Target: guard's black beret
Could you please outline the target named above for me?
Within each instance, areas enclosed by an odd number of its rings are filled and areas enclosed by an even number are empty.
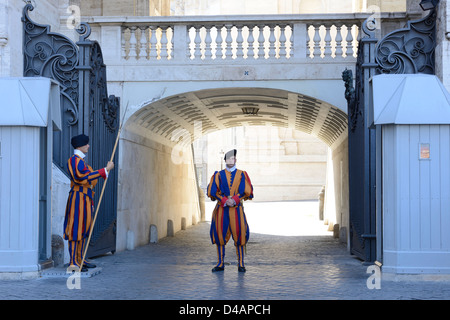
[[[225,154],[224,159],[225,160],[229,157],[236,156],[237,152],[237,151],[238,150],[234,149],[229,151]]]
[[[72,136],[71,143],[74,149],[81,147],[88,144],[89,142],[89,138],[87,135],[81,134],[73,137]]]

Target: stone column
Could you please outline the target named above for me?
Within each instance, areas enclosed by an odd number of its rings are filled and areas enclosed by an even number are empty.
[[[448,91],[450,91],[450,53],[449,51],[450,47],[449,43],[450,35],[450,29],[448,20],[450,15],[450,9],[447,1],[440,1],[438,10],[438,14],[436,24],[436,34],[435,63],[435,72]]]

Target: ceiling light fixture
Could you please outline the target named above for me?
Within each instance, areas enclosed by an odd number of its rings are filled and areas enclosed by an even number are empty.
[[[259,110],[259,108],[253,107],[243,107],[241,108],[244,115],[257,115],[257,114]]]

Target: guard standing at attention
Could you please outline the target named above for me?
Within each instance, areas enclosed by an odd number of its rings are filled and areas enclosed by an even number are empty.
[[[114,168],[114,163],[109,161],[106,167],[95,171],[84,161],[85,156],[89,149],[89,137],[83,134],[71,138],[71,143],[74,149],[74,155],[68,161],[67,167],[71,182],[71,187],[68,198],[66,208],[64,224],[64,239],[68,240],[70,259],[69,267],[75,267],[79,268],[82,260],[87,238],[89,234],[94,212],[93,203],[94,192],[93,189],[97,183],[99,178],[106,179],[108,172]],[[88,269],[96,266],[85,261],[80,271],[84,272]]]
[[[244,261],[244,247],[248,241],[250,232],[246,217],[244,212],[243,201],[253,198],[253,187],[247,173],[236,168],[236,156],[237,150],[233,149],[225,154],[224,158],[226,165],[225,169],[214,173],[208,186],[208,195],[213,201],[217,200],[217,203],[213,211],[212,216],[210,234],[211,240],[217,247],[218,263],[212,270],[212,272],[224,271],[224,266],[225,246],[231,235],[233,238],[238,261],[238,272],[246,272]]]

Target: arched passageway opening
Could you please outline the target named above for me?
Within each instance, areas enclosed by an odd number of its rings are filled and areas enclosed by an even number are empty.
[[[198,181],[198,174],[194,162],[193,142],[209,134],[234,127],[251,128],[257,126],[267,128],[261,132],[276,130],[295,132],[303,132],[322,141],[326,145],[325,206],[331,223],[340,225],[342,239],[346,242],[348,226],[348,171],[347,114],[337,107],[313,97],[279,89],[263,88],[217,88],[184,93],[143,104],[128,116],[121,139],[120,158],[121,166],[119,184],[117,245],[118,250],[126,248],[130,236],[137,245],[147,244],[151,237],[150,230],[158,230],[157,238],[164,237],[185,227],[205,219],[202,190]],[[260,148],[257,144],[249,147],[254,150],[247,156],[261,156],[270,162],[270,158],[279,156],[280,146],[275,147],[273,139],[266,135],[266,145],[269,141],[269,147]],[[284,146],[284,151],[294,146]]]
[[[260,126],[241,126],[218,131],[205,135],[194,142],[194,160],[198,182],[203,194],[207,194],[207,187],[214,172],[225,168],[225,164],[223,160],[224,152],[233,149],[237,149],[237,168],[245,170],[251,179],[255,196],[252,201],[248,201],[244,204],[248,222],[253,232],[277,235],[303,235],[317,233],[323,234],[328,228],[328,220],[335,221],[335,217],[328,218],[328,212],[324,212],[324,192],[326,184],[327,160],[328,146],[318,138],[306,133],[286,127]],[[205,203],[205,220],[210,222],[212,210],[215,204],[207,197]]]

